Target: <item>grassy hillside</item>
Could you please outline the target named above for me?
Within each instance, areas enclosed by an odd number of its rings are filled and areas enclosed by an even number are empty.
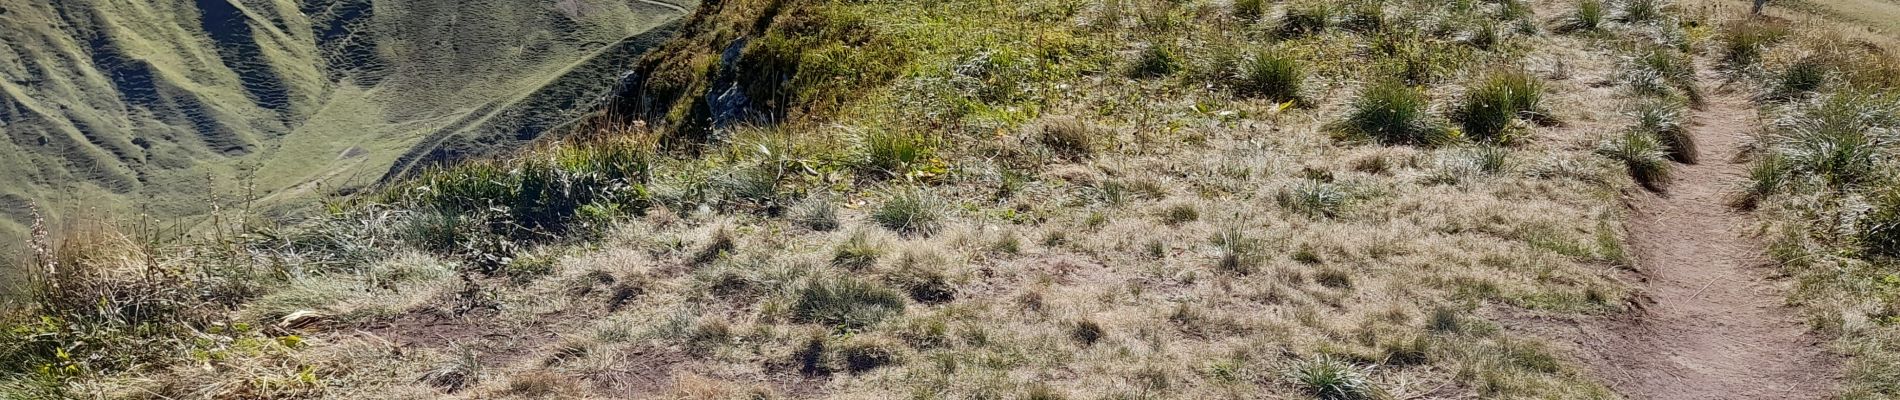
[[[444,143],[474,142],[492,137],[527,139],[544,127],[572,119],[572,111],[609,88],[619,71],[599,65],[624,64],[665,33],[644,34],[683,14],[691,2],[576,0],[559,2],[310,0],[306,1],[214,0],[44,2],[1,0],[0,129],[9,139],[0,144],[0,237],[23,238],[28,204],[39,204],[53,214],[105,212],[150,214],[162,218],[203,215],[226,199],[266,198],[259,206],[278,206],[376,182],[406,153],[425,153]]]
[[[1727,9],[1642,0],[1586,1],[919,0],[913,1],[727,0],[705,2],[678,26],[680,35],[633,62],[602,110],[532,151],[426,171],[331,205],[327,214],[286,226],[262,223],[229,209],[209,233],[183,239],[146,226],[78,225],[49,229],[29,267],[35,301],[7,317],[0,346],[0,396],[23,398],[1104,398],[1616,398],[1565,342],[1533,332],[1629,315],[1640,301],[1624,242],[1624,193],[1669,190],[1671,167],[1692,160],[1680,132],[1705,94],[1696,70],[1720,65],[1740,82],[1783,81],[1779,39]],[[1850,395],[1893,396],[1877,346],[1866,348]],[[1882,346],[1888,327],[1857,316],[1844,336],[1849,345]],[[1785,200],[1819,183],[1761,191],[1754,205],[1769,211],[1813,203]],[[486,117],[439,120],[453,132]],[[1856,171],[1893,170],[1876,157]]]

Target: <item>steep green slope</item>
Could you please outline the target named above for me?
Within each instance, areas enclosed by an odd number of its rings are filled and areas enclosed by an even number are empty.
[[[617,65],[637,55],[665,33],[664,24],[694,5],[637,0],[502,1],[284,0],[0,1],[0,131],[6,138],[0,149],[0,237],[18,237],[33,202],[64,212],[76,208],[138,211],[164,217],[201,214],[217,203],[215,193],[228,198],[260,197],[267,206],[288,204],[318,191],[362,186],[382,178],[405,152],[404,164],[480,152],[530,138],[570,117],[568,111],[613,84]],[[433,151],[445,143],[461,150]]]

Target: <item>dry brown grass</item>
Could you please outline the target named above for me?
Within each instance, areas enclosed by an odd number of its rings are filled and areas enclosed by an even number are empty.
[[[1363,370],[1369,385],[1388,397],[1606,398],[1611,395],[1555,348],[1510,327],[1501,315],[1565,319],[1621,312],[1628,289],[1620,280],[1620,192],[1630,185],[1615,166],[1589,153],[1599,133],[1625,123],[1611,106],[1622,94],[1600,85],[1615,73],[1616,58],[1603,40],[1579,36],[1517,36],[1470,62],[1517,65],[1550,80],[1544,104],[1565,125],[1526,128],[1525,138],[1499,150],[1510,165],[1487,169],[1466,148],[1388,145],[1342,140],[1330,128],[1375,62],[1317,61],[1359,56],[1363,37],[1336,32],[1289,40],[1309,67],[1311,108],[1184,90],[1183,76],[1126,81],[1104,64],[1097,75],[1056,71],[1021,84],[1038,88],[1035,107],[994,106],[954,121],[927,158],[880,166],[875,178],[853,175],[852,131],[827,124],[791,124],[818,154],[769,152],[818,171],[784,186],[826,195],[836,204],[837,229],[811,229],[805,221],[695,200],[690,178],[656,177],[656,206],[643,217],[618,220],[595,241],[527,249],[525,255],[552,261],[545,272],[524,280],[458,275],[452,261],[415,253],[387,258],[361,274],[316,276],[293,281],[240,313],[249,321],[309,308],[340,316],[337,325],[299,332],[308,347],[285,353],[246,353],[211,365],[283,375],[287,365],[316,365],[312,397],[403,396],[619,398],[631,393],[660,398],[818,398],[975,397],[1096,398],[1292,396],[1311,391],[1288,372],[1307,360],[1333,359]],[[1060,5],[1034,0],[1025,5],[971,4],[967,11],[908,3],[840,4],[836,11],[920,41],[946,64],[1008,55],[1026,43],[1133,56],[1134,37],[1178,37],[1201,48],[1245,42],[1217,32],[1235,28],[1215,1],[1102,2],[1082,6],[1075,21],[1123,16],[1111,29],[1064,20],[1027,22],[1026,30],[994,31],[995,17]],[[842,277],[904,295],[902,309],[838,325],[799,317],[801,288]],[[918,80],[863,92],[867,100],[837,117],[840,125],[932,126],[940,116],[908,117],[903,107]],[[879,216],[896,187],[942,201],[927,232]],[[698,160],[665,164],[679,175],[767,163],[750,144]],[[225,385],[226,379],[178,369],[159,374],[170,382],[113,382],[130,387]],[[1473,70],[1451,70],[1423,88],[1446,105]],[[450,394],[420,378],[444,367],[469,373],[469,388]],[[1030,108],[1047,115],[1078,115],[1053,132],[1031,123]],[[1326,200],[1306,209],[1301,187],[1324,187]],[[1027,31],[1048,39],[955,41],[950,36],[1015,38]],[[947,19],[925,31],[909,31],[923,17]],[[1536,2],[1549,15],[1567,4]],[[1021,79],[998,72],[986,82]]]

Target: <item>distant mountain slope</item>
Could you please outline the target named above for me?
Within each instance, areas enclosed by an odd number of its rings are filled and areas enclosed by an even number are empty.
[[[344,188],[373,183],[401,159],[405,168],[423,160],[455,156],[529,139],[567,119],[576,101],[592,98],[613,84],[619,66],[662,37],[668,23],[696,4],[689,0],[343,0],[0,0],[0,136],[0,237],[17,237],[33,203],[114,210],[134,209],[160,216],[194,215],[209,210],[212,194],[252,193],[279,205],[317,188]],[[434,150],[445,143],[460,150]]]

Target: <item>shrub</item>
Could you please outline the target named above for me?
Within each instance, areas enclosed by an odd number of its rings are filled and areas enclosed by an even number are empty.
[[[1740,68],[1755,64],[1765,49],[1783,40],[1789,33],[1788,27],[1781,23],[1755,18],[1732,23],[1722,31],[1720,38],[1722,61],[1731,68]]]
[[[926,171],[931,168],[936,161],[936,144],[931,140],[921,135],[880,130],[873,130],[861,135],[857,150],[856,169],[861,173],[884,179],[910,176],[914,173]]]
[[[937,198],[920,189],[912,187],[893,191],[889,199],[872,212],[871,218],[885,228],[907,235],[929,235],[939,228],[945,213]]]
[[[1160,44],[1151,44],[1139,52],[1137,58],[1129,68],[1129,76],[1136,78],[1152,78],[1165,76],[1173,73],[1178,67],[1178,60],[1173,51]]]
[[[1303,1],[1297,3],[1289,4],[1279,23],[1279,33],[1283,36],[1297,36],[1308,35],[1322,32],[1330,28],[1333,24],[1336,11],[1333,4],[1327,1]]]
[[[1336,185],[1316,180],[1308,180],[1283,190],[1275,198],[1281,206],[1302,214],[1314,217],[1332,218],[1338,216],[1343,210],[1348,200],[1347,194]]]
[[[1601,0],[1580,0],[1573,12],[1558,21],[1557,31],[1565,33],[1577,32],[1596,31],[1603,27],[1607,14],[1605,7]]]
[[[1542,108],[1542,96],[1545,89],[1544,82],[1525,70],[1492,74],[1466,93],[1458,108],[1454,112],[1454,116],[1462,125],[1465,134],[1483,141],[1494,142],[1510,142],[1506,131],[1521,118],[1539,120],[1548,118]]]
[[[847,329],[861,329],[903,311],[904,303],[902,296],[895,291],[880,285],[844,276],[810,278],[795,293],[791,308],[793,320],[802,323],[819,323]]]
[[[1308,394],[1322,400],[1358,400],[1375,398],[1375,391],[1364,370],[1349,363],[1329,357],[1322,356],[1314,359],[1298,362],[1291,367],[1287,377]]]
[[[1241,69],[1233,88],[1242,95],[1272,100],[1278,102],[1287,102],[1304,103],[1304,97],[1302,96],[1305,74],[1297,59],[1283,54],[1274,54],[1260,53],[1251,57]]]
[[[1364,88],[1352,102],[1347,117],[1340,128],[1352,134],[1368,137],[1383,143],[1394,144],[1425,144],[1440,139],[1439,134],[1443,131],[1429,118],[1429,100],[1423,92],[1399,80],[1387,79],[1375,82]]]
[[[1653,135],[1660,141],[1670,159],[1687,164],[1695,164],[1698,160],[1696,142],[1684,123],[1686,113],[1680,105],[1666,101],[1649,101],[1638,105],[1633,113],[1636,120],[1633,130]]]
[[[1666,183],[1670,169],[1668,158],[1668,151],[1653,134],[1633,130],[1603,142],[1598,146],[1597,153],[1624,163],[1635,180],[1652,190],[1661,190]]]

